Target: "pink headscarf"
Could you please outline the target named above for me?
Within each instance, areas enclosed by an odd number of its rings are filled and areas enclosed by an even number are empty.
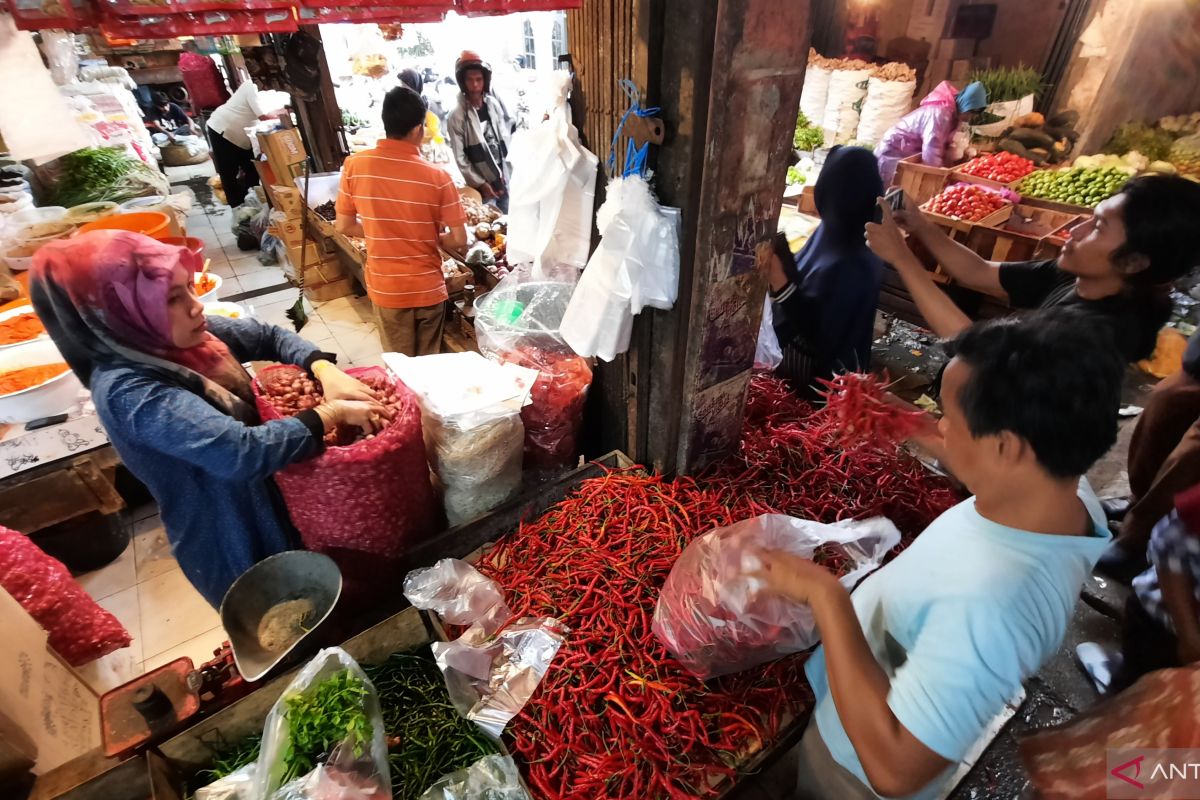
[[[169,291],[182,272],[188,278],[202,266],[199,257],[186,248],[165,244],[144,235],[126,231],[100,230],[44,245],[35,255],[31,277],[31,292],[40,317],[77,375],[88,385],[93,365],[114,356],[170,369],[178,374],[195,373],[207,394],[218,387],[253,407],[253,395],[249,376],[224,343],[209,332],[201,344],[187,349],[174,346],[168,307]],[[214,400],[241,418],[246,411],[216,390]],[[203,385],[210,380],[216,387]]]

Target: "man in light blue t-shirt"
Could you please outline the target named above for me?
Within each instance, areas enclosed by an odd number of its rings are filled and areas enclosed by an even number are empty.
[[[815,713],[801,744],[798,797],[848,799],[877,797],[933,798],[991,720],[1060,644],[1082,584],[1111,539],[1100,506],[1082,476],[1115,442],[1123,365],[1105,333],[1075,313],[1061,309],[974,325],[946,346],[952,358],[943,376],[943,417],[938,426],[942,459],[975,495],[937,518],[906,551],[866,579],[851,596],[824,568],[785,554],[764,551],[762,577],[774,590],[811,605],[823,641],[806,668],[816,697]]]

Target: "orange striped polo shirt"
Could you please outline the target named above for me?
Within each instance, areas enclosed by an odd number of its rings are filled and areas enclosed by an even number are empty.
[[[423,159],[417,146],[403,141],[382,138],[376,148],[358,153],[344,163],[336,208],[337,215],[358,216],[366,236],[367,258],[364,273],[368,294],[373,303],[383,308],[414,308],[434,305],[447,299],[439,249],[439,232],[445,227],[466,225],[466,218],[460,198],[451,178],[445,171]]]

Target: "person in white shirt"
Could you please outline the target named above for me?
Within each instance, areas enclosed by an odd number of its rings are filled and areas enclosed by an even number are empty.
[[[229,205],[234,208],[241,205],[250,189],[260,183],[255,167],[251,141],[245,129],[255,124],[258,120],[271,118],[262,109],[256,85],[250,80],[245,80],[225,103],[212,112],[207,125],[213,160]]]

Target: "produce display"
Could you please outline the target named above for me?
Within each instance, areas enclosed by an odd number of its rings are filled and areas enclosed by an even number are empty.
[[[1151,161],[1166,160],[1176,137],[1170,132],[1159,127],[1150,126],[1142,122],[1128,122],[1118,127],[1111,138],[1102,149],[1103,153],[1120,155],[1132,151],[1139,152]]]
[[[341,427],[326,437],[326,450],[313,458],[298,462],[275,474],[275,479],[306,549],[328,553],[343,571],[348,589],[365,589],[363,572],[369,572],[377,559],[356,559],[352,553],[369,554],[387,559],[399,557],[409,546],[433,533],[437,502],[430,484],[418,404],[412,392],[383,369],[373,367],[348,369],[347,373],[373,388],[395,416],[378,434],[363,436],[357,429]],[[254,383],[258,411],[264,420],[281,419],[317,405],[323,400],[319,383],[298,367],[279,365],[260,370]]]
[[[468,766],[480,757],[497,752],[495,745],[472,723],[462,718],[448,699],[443,678],[426,650],[416,654],[394,654],[379,665],[364,665],[363,669],[376,691],[382,713],[394,797],[400,800],[414,800],[441,776]],[[326,720],[319,720],[309,712],[307,703],[298,704],[296,723],[304,726],[308,741],[319,747],[322,741],[337,743],[344,738],[346,725],[361,726],[366,720],[359,707],[347,707],[346,698],[362,695],[364,685],[347,672],[342,672],[316,687],[316,691],[331,695],[331,709]],[[220,752],[211,768],[197,775],[196,783],[206,785],[256,761],[260,753],[261,736],[254,736]],[[308,761],[318,757],[327,751],[307,746],[300,755]],[[335,725],[343,726],[343,730],[333,731]]]
[[[45,333],[45,328],[35,313],[27,312],[15,316],[0,322],[0,345],[6,345],[29,341]]]
[[[1079,113],[1067,110],[1053,116],[1047,120],[1042,114],[1035,112],[1016,118],[1011,127],[1003,131],[996,146],[998,150],[1014,154],[1030,160],[1038,167],[1046,163],[1060,163],[1072,152],[1080,134],[1074,129],[1079,120]]]
[[[1015,189],[1023,196],[1046,199],[1079,206],[1092,207],[1119,191],[1132,175],[1131,170],[1119,167],[1071,167],[1059,170],[1045,170],[1034,172],[1024,178]]]
[[[48,644],[72,666],[81,666],[131,644],[131,636],[117,618],[100,606],[71,575],[63,564],[45,553],[25,535],[0,526],[0,584],[37,622],[48,634]]]
[[[467,217],[468,225],[472,227],[485,223],[489,225],[499,219],[502,215],[499,209],[494,206],[488,205],[472,197],[462,197],[462,203]]]
[[[331,222],[336,219],[336,209],[334,200],[330,200],[315,207],[313,210],[316,214],[326,220]]]
[[[309,773],[335,747],[351,736],[356,740],[355,756],[362,756],[369,745],[372,735],[371,724],[364,710],[364,701],[369,691],[365,683],[343,669],[304,692],[289,696],[284,700],[289,739],[289,745],[283,755],[285,768],[280,782],[284,784]]]
[[[521,410],[521,419],[525,430],[524,447],[524,469],[547,469],[573,467],[578,459],[578,434],[583,418],[583,407],[592,378],[592,371],[586,360],[572,353],[557,353],[531,346],[525,346],[501,354],[501,361],[515,363],[521,366],[538,370],[539,374],[530,392],[531,403]]]
[[[1040,71],[1027,67],[1009,68],[999,67],[994,68],[974,70],[967,76],[967,83],[978,81],[983,84],[987,92],[988,103],[992,104],[1020,100],[1028,95],[1040,93],[1044,86]]]
[[[1032,161],[1012,153],[1001,151],[980,156],[956,168],[957,172],[1006,184],[1014,182],[1034,171],[1036,167]]]
[[[1006,205],[1007,201],[997,193],[979,185],[960,183],[950,186],[929,200],[922,208],[927,211],[956,220],[971,222],[977,222],[994,213]]]
[[[1180,174],[1191,177],[1200,178],[1200,134],[1195,134],[1180,139],[1173,144],[1168,156],[1169,160],[1177,169]]]
[[[62,170],[53,192],[53,204],[70,208],[84,203],[106,201],[119,203],[139,197],[156,194],[169,195],[169,185],[165,177],[142,161],[126,154],[122,148],[83,148],[60,158]]]
[[[845,452],[837,441],[835,423],[799,399],[775,378],[755,377],[749,394],[740,452],[699,476],[669,481],[634,470],[612,472],[588,481],[541,517],[522,525],[483,557],[477,568],[500,585],[516,616],[555,616],[572,631],[531,700],[506,729],[529,783],[539,797],[673,798],[714,796],[745,761],[770,746],[811,707],[811,695],[802,675],[803,653],[749,671],[702,683],[665,652],[650,628],[659,588],[687,543],[703,532],[763,513],[781,513],[819,521],[887,516],[910,538],[958,499],[947,484],[895,449],[860,448]]]
[[[802,111],[798,114],[793,139],[793,145],[795,149],[808,152],[814,151],[824,145],[824,135],[819,125],[814,125]]]
[[[0,396],[11,394],[38,386],[68,371],[68,364],[59,363],[40,365],[0,372]]]

